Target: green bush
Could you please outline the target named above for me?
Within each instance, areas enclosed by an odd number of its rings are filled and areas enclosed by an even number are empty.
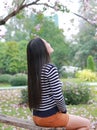
[[[28,93],[27,89],[22,89],[21,92],[21,103],[24,104],[24,103],[28,104]]]
[[[97,81],[97,77],[95,72],[92,72],[92,71],[88,69],[83,69],[85,70],[79,71],[76,73],[76,77],[81,79],[83,81],[88,81],[92,82]]]
[[[95,68],[95,63],[92,55],[89,55],[87,59],[87,69],[90,69],[91,71],[95,71],[96,67]]]
[[[67,84],[66,82],[63,90],[63,94],[65,98],[65,99],[67,105],[72,104],[70,105],[84,104],[88,103],[88,102],[90,99],[91,95],[90,91],[89,86],[85,86],[81,84],[77,84],[68,82]],[[27,89],[23,89],[22,91],[21,89],[21,103],[27,103],[28,105],[28,93]]]
[[[11,80],[10,84],[13,86],[20,86],[27,85],[27,75],[25,74],[16,74],[16,76],[15,74]]]
[[[10,83],[11,78],[12,80],[12,75],[8,74],[4,74],[0,75],[0,83]]]
[[[64,89],[63,90],[63,94],[65,98],[66,103],[67,105],[72,104],[70,105],[84,104],[88,102],[90,98],[91,95],[90,92],[89,86],[85,86],[81,84],[77,84],[68,82],[67,84],[66,82]]]

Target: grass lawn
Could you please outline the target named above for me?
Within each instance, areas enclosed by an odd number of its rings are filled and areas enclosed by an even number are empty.
[[[1,90],[0,93],[0,113],[8,115],[28,119],[32,120],[30,119],[32,119],[32,115],[29,109],[27,108],[29,107],[19,105],[20,101],[21,91],[21,89],[15,89],[13,90]],[[68,113],[78,115],[89,118],[92,121],[90,122],[97,121],[97,89],[95,85],[95,87],[91,86],[91,90],[93,95],[93,99],[91,100],[89,104],[72,105],[68,105],[67,107]],[[5,124],[0,123],[0,130],[25,130],[21,128],[12,127],[14,126],[9,126]]]
[[[0,87],[7,87],[12,86],[10,84],[6,83],[0,83]]]

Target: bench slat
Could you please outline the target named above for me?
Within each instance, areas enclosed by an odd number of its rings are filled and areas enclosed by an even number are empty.
[[[10,125],[12,125],[18,127],[25,128],[31,130],[66,130],[66,129],[62,127],[60,128],[54,128],[40,127],[35,125],[34,122],[29,120],[23,119],[18,118],[5,115],[1,114],[0,115],[0,122],[3,123]]]

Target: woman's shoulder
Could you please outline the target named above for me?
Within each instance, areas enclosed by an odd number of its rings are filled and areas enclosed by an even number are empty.
[[[54,64],[50,63],[49,63],[45,65],[45,67],[50,69],[53,68],[57,68]]]
[[[54,64],[50,63],[46,64],[45,64],[43,68],[44,69],[45,69],[48,74],[50,71],[54,71],[58,69],[57,68]]]

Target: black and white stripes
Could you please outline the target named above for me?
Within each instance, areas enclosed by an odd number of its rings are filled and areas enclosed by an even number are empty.
[[[57,106],[59,110],[59,111],[64,112],[66,112],[66,107],[64,99],[62,92],[62,83],[60,81],[58,71],[56,67],[54,65],[50,64],[47,64],[43,66],[41,74],[41,79],[42,95],[42,100],[40,106],[37,110],[40,111],[46,111],[53,108],[53,107]]]

